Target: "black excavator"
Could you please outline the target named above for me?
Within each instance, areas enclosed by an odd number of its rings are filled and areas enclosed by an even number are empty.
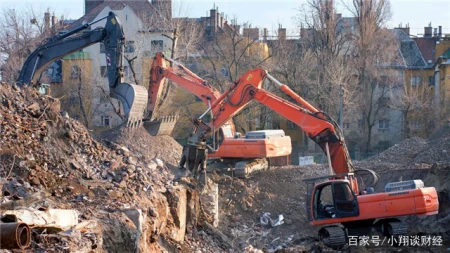
[[[19,75],[17,82],[18,86],[29,85],[38,85],[40,75],[45,68],[54,61],[87,47],[93,44],[102,42],[105,47],[105,53],[110,93],[111,97],[119,100],[123,108],[123,112],[127,119],[126,123],[128,127],[136,127],[142,125],[142,120],[145,109],[147,105],[147,91],[144,86],[124,82],[124,76],[123,65],[125,38],[121,23],[117,17],[113,12],[109,12],[109,15],[78,27],[66,33],[50,38],[36,49],[27,59],[24,64]],[[103,20],[106,19],[105,26],[90,30],[90,26]]]

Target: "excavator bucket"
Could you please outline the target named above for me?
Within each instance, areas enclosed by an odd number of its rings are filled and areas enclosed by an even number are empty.
[[[166,135],[171,135],[174,129],[174,128],[179,116],[165,116],[161,118],[151,121],[144,121],[144,127],[147,131],[149,133],[153,136]]]
[[[127,118],[126,126],[132,128],[136,128],[142,126],[144,114],[147,105],[148,99],[146,87],[138,85],[126,83],[121,83],[114,88],[110,90],[110,96],[119,100],[123,107],[123,111]]]

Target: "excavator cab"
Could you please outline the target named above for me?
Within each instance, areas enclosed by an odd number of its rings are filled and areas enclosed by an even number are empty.
[[[307,201],[308,217],[310,221],[323,220],[329,219],[350,217],[359,215],[359,210],[358,203],[355,192],[352,189],[351,184],[351,180],[348,180],[348,177],[343,179],[327,180],[325,182],[317,183],[317,182],[325,179],[329,179],[330,176],[315,178],[305,180],[307,183],[308,188],[307,195]]]

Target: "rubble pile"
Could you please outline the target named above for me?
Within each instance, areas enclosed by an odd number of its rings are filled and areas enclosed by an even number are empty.
[[[227,176],[212,176],[213,180],[219,184],[219,202],[220,218],[219,229],[230,238],[234,247],[246,252],[254,252],[253,248],[259,249],[265,252],[273,252],[283,249],[296,249],[292,252],[308,252],[323,248],[323,244],[317,240],[315,227],[308,224],[305,210],[306,188],[303,179],[317,176],[326,175],[327,167],[323,165],[310,165],[305,167],[293,166],[276,167],[268,171],[264,171],[253,174],[250,178],[245,181]],[[272,222],[264,222],[267,212]]]
[[[197,226],[201,221],[204,225],[199,206],[199,191],[189,185],[172,182],[173,176],[168,167],[180,158],[181,147],[168,137],[158,137],[142,139],[138,136],[131,136],[125,132],[116,135],[117,140],[127,140],[129,145],[118,144],[111,140],[94,139],[85,127],[65,113],[61,113],[58,99],[40,95],[34,88],[13,86],[0,82],[0,211],[22,210],[39,215],[32,215],[37,219],[42,219],[39,213],[55,209],[73,210],[79,214],[76,225],[68,229],[60,223],[68,217],[45,223],[37,223],[32,226],[33,234],[31,245],[33,252],[172,252],[182,249],[186,252],[220,249],[220,245],[212,234],[217,231],[213,228],[203,230]],[[139,154],[137,144],[144,141],[147,148]],[[15,217],[19,222],[30,221],[23,216]],[[0,222],[11,222],[3,217]],[[4,253],[10,250],[0,250]]]
[[[0,137],[1,147],[0,159],[3,164],[4,177],[12,176],[24,179],[37,189],[44,189],[63,199],[75,192],[81,194],[87,191],[86,185],[82,185],[79,180],[106,180],[105,184],[110,183],[112,188],[124,188],[125,198],[130,197],[142,191],[147,191],[150,184],[160,188],[164,186],[161,182],[169,179],[170,173],[162,166],[162,162],[155,159],[151,162],[143,164],[125,147],[110,142],[108,147],[98,141],[94,140],[84,126],[79,122],[70,118],[67,114],[60,114],[59,101],[47,96],[41,96],[35,91],[30,88],[23,88],[1,84],[0,89],[0,97],[3,103],[0,105],[1,133]],[[111,191],[112,195],[105,193],[109,197],[117,198],[124,197],[115,191]],[[82,200],[89,196],[81,196]],[[162,174],[164,180],[159,180]]]
[[[450,163],[450,120],[449,120],[428,139],[428,144],[422,151],[418,153],[415,159],[415,163]]]
[[[377,155],[370,157],[365,160],[367,162],[380,162],[391,163],[408,164],[412,162],[417,155],[419,153],[427,147],[428,142],[421,138],[417,137],[413,137],[391,147],[385,151]]]
[[[151,136],[144,128],[132,129],[118,127],[113,129],[102,132],[99,137],[121,145],[129,149],[129,151],[139,159],[150,164],[151,159],[156,158],[160,159],[170,165],[176,167],[181,158],[182,146],[172,138],[166,135],[160,136]]]

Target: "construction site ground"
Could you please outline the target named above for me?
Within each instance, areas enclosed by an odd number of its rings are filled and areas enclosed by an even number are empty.
[[[211,215],[211,206],[206,205],[215,198],[208,192],[202,192],[197,182],[191,179],[173,182],[182,148],[175,140],[168,136],[150,136],[143,128],[132,130],[121,128],[112,129],[95,136],[80,123],[61,111],[58,100],[50,97],[41,95],[31,88],[24,88],[0,83],[0,212],[17,209],[31,209],[35,210],[62,209],[76,210],[79,214],[77,227],[55,231],[34,226],[30,248],[23,250],[0,250],[0,253],[13,252],[288,252],[333,252],[317,240],[317,228],[308,224],[305,210],[306,186],[302,179],[328,174],[328,167],[323,165],[273,167],[269,170],[256,173],[246,180],[214,174],[208,177],[218,185],[218,224]],[[428,247],[398,247],[382,246],[362,247],[352,246],[342,251],[347,252],[447,252],[450,247],[450,123],[443,126],[428,140],[417,138],[408,139],[375,156],[355,164],[355,168],[370,168],[379,173],[381,179],[374,191],[383,191],[387,182],[422,179],[426,185],[435,187],[439,195],[440,207],[438,215],[423,217],[405,217],[411,235],[423,235],[438,236],[443,239],[442,246]],[[275,221],[282,214],[284,223],[276,226],[264,225],[260,221],[265,212]]]

